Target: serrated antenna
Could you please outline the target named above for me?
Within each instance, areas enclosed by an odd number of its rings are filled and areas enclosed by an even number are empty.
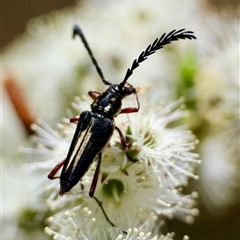
[[[192,34],[195,34],[191,31],[185,31],[185,29],[182,29],[178,30],[174,30],[167,34],[167,36],[165,32],[158,40],[158,38],[151,44],[140,54],[138,58],[133,61],[131,68],[128,68],[125,76],[123,81],[119,84],[119,88],[122,88],[125,84],[130,76],[132,75],[134,70],[139,66],[141,62],[145,61],[148,57],[149,56],[154,53],[158,50],[162,48],[166,45],[172,43],[170,42],[176,41],[180,39],[191,39],[189,40],[196,39],[196,37]]]

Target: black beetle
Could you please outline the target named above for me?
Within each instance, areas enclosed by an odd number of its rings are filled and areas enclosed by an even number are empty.
[[[55,175],[60,168],[63,167],[60,177],[60,194],[61,196],[69,192],[81,179],[89,168],[97,155],[98,155],[98,162],[89,193],[89,196],[94,198],[101,208],[108,222],[113,226],[115,226],[108,218],[102,206],[102,204],[94,195],[95,190],[97,183],[100,169],[102,152],[108,143],[115,129],[118,131],[123,148],[126,149],[131,146],[131,143],[127,143],[120,129],[115,124],[114,119],[118,114],[138,112],[140,107],[136,89],[127,82],[128,78],[132,75],[133,71],[149,56],[173,41],[176,41],[180,39],[196,39],[192,32],[184,29],[172,31],[166,35],[165,32],[158,40],[158,38],[141,53],[138,58],[133,61],[131,68],[128,69],[124,78],[120,84],[113,84],[105,79],[101,70],[80,28],[76,24],[73,29],[73,36],[78,35],[81,39],[88,52],[97,71],[103,83],[110,86],[105,92],[101,93],[95,91],[91,91],[88,93],[94,100],[91,106],[91,111],[85,111],[80,114],[79,118],[73,118],[69,120],[78,124],[70,146],[66,159],[56,165],[54,169],[49,173],[48,178],[53,179],[58,178]],[[132,94],[135,94],[137,103],[137,107],[130,107],[122,109],[121,108],[123,98]]]

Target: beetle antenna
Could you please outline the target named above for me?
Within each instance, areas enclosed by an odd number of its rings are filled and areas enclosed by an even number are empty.
[[[99,66],[89,46],[82,31],[78,25],[74,25],[73,30],[73,39],[77,34],[80,37],[91,58],[94,65],[100,77],[104,84],[109,85],[111,85],[111,83],[104,78],[102,71]]]
[[[182,29],[178,30],[174,30],[167,34],[167,36],[165,32],[160,38],[158,38],[151,44],[140,54],[138,58],[133,61],[131,68],[128,68],[128,69],[125,76],[123,81],[119,84],[119,88],[122,88],[125,84],[130,76],[132,75],[134,70],[139,66],[141,62],[145,61],[148,57],[149,56],[154,53],[158,50],[162,48],[164,47],[162,46],[169,44],[173,41],[176,41],[180,39],[191,39],[189,40],[196,39],[196,37],[192,34],[195,34],[191,31],[185,31],[185,29]]]

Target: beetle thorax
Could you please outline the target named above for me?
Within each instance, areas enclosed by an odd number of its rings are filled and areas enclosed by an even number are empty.
[[[115,86],[112,85],[104,92],[100,95],[98,97],[91,105],[91,108],[93,112],[96,112],[102,115],[110,117],[115,117],[120,113],[122,104],[122,98],[123,98],[119,92],[115,91]]]

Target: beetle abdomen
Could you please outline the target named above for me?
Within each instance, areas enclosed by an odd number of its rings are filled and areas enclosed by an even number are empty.
[[[97,154],[100,153],[109,141],[113,133],[115,127],[113,119],[107,118],[93,112],[85,111],[80,116],[74,136],[63,168],[60,177],[60,194],[62,195],[70,191],[73,186],[75,186],[84,175],[92,163]]]

